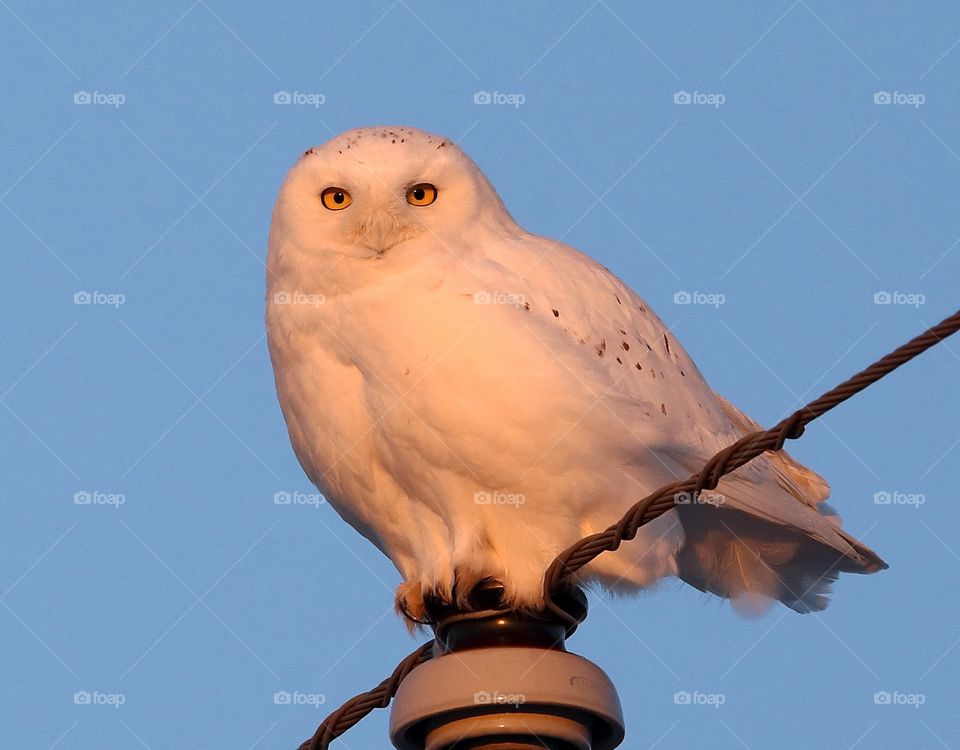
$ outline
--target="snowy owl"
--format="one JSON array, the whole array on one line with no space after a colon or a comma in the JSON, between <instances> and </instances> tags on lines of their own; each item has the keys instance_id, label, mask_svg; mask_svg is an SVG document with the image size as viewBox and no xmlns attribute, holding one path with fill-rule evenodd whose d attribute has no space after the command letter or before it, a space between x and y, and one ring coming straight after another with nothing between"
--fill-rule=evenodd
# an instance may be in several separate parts
<instances>
[{"instance_id":1,"label":"snowy owl","mask_svg":"<svg viewBox=\"0 0 960 750\"><path fill-rule=\"evenodd\" d=\"M501 582L505 603L516 608L538 608L544 571L562 548L615 522L630 505L659 487L698 472L709 457L759 425L712 390L676 338L640 297L603 266L571 247L520 228L478 166L450 140L405 126L350 130L303 154L280 188L270 231L266 321L278 395L295 453L307 474L341 516L389 557L403 577L396 594L398 609L422 618L426 601L463 605L478 582ZM782 452L760 456L692 504L679 503L614 553L603 554L582 571L581 581L620 591L639 590L672 575L754 613L775 599L798 611L821 610L839 572L873 572L887 566L875 553L840 528L839 519L821 505L830 491L823 479Z\"/></svg>"}]
</instances>

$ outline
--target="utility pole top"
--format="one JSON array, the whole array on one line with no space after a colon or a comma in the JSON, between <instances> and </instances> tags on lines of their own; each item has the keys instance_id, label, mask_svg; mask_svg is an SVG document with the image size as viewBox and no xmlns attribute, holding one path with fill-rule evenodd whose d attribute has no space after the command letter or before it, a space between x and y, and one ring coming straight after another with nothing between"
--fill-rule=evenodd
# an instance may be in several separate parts
<instances>
[{"instance_id":1,"label":"utility pole top","mask_svg":"<svg viewBox=\"0 0 960 750\"><path fill-rule=\"evenodd\" d=\"M391 713L390 730L391 741L398 750L614 750L625 738L621 706L612 682L600 668L581 656L566 651L563 640L567 634L562 623L520 613L488 610L452 615L437 625L437 655L410 673L398 689Z\"/></svg>"}]
</instances>

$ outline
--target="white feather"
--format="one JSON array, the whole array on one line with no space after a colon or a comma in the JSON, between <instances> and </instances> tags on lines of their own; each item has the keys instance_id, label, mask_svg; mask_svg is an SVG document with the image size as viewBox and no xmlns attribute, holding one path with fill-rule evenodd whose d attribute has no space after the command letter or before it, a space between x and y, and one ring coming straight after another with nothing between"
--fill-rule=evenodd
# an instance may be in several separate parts
<instances>
[{"instance_id":1,"label":"white feather","mask_svg":"<svg viewBox=\"0 0 960 750\"><path fill-rule=\"evenodd\" d=\"M673 335L645 302L605 268L569 246L531 234L517 226L476 164L448 140L406 127L353 130L304 155L284 182L274 214L268 261L267 325L278 393L295 451L306 472L340 514L393 560L404 580L398 595L415 614L426 595L461 599L483 577L497 578L516 606L538 606L543 572L557 553L583 536L604 529L641 496L700 469L710 456L757 425L712 391ZM760 458L721 482L715 505L682 506L642 529L636 540L589 565L585 578L618 590L648 586L664 576L678 575L699 588L731 598L751 612L771 598L800 610L823 608L825 586L841 571L870 571L884 564L816 508L829 492L823 479L783 455ZM408 205L405 190L420 181L435 184L439 197L429 206ZM330 186L346 189L354 201L343 211L324 209L318 195Z\"/></svg>"}]
</instances>

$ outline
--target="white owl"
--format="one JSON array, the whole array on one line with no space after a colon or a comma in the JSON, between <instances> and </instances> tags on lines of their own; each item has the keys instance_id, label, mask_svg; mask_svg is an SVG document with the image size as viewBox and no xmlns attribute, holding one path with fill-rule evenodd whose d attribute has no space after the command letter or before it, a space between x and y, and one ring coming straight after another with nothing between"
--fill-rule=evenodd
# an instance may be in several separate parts
<instances>
[{"instance_id":1,"label":"white owl","mask_svg":"<svg viewBox=\"0 0 960 750\"><path fill-rule=\"evenodd\" d=\"M277 390L294 450L304 470L340 515L391 559L404 579L397 591L398 607L422 617L425 599L462 604L474 585L487 578L502 582L507 603L522 609L540 605L543 571L562 548L615 522L632 503L660 486L698 472L709 457L758 425L711 389L679 343L644 301L604 267L573 248L518 227L480 169L450 140L405 126L353 129L305 153L291 170L278 196L270 233L266 316ZM887 567L876 554L841 529L837 517L817 509L830 490L822 478L782 453L766 454L732 474L695 504L681 504L641 530L636 539L584 568L582 580L618 590L637 590L670 575L731 600L740 609L754 612L773 599L799 611L821 610L838 572L871 572Z\"/></svg>"}]
</instances>

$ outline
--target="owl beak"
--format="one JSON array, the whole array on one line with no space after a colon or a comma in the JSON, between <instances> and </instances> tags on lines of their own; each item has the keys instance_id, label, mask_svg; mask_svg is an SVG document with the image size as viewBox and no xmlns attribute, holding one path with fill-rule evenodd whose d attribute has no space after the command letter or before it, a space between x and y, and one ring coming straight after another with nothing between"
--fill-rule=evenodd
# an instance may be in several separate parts
<instances>
[{"instance_id":1,"label":"owl beak","mask_svg":"<svg viewBox=\"0 0 960 750\"><path fill-rule=\"evenodd\" d=\"M381 256L394 245L406 238L408 234L397 218L390 211L379 211L369 216L358 228L358 233L362 243Z\"/></svg>"},{"instance_id":2,"label":"owl beak","mask_svg":"<svg viewBox=\"0 0 960 750\"><path fill-rule=\"evenodd\" d=\"M396 227L380 224L377 227L368 233L368 244L378 255L382 255L398 241Z\"/></svg>"}]
</instances>

